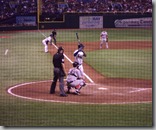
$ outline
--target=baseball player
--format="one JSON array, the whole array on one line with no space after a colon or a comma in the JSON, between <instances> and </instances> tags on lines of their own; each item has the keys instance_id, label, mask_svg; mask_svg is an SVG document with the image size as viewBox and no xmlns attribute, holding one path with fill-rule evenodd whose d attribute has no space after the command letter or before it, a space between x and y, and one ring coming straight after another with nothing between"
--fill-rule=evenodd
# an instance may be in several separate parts
<instances>
[{"instance_id":1,"label":"baseball player","mask_svg":"<svg viewBox=\"0 0 156 130\"><path fill-rule=\"evenodd\" d=\"M73 88L75 88L75 94L78 95L79 95L80 91L81 88L86 85L83 77L81 74L81 71L79 69L79 63L77 62L73 62L73 68L70 69L67 76L67 81L66 79L67 83L67 89L68 89L67 93L70 93L70 89Z\"/></svg>"},{"instance_id":2,"label":"baseball player","mask_svg":"<svg viewBox=\"0 0 156 130\"><path fill-rule=\"evenodd\" d=\"M78 46L78 49L74 51L74 53L75 61L79 63L79 66L78 67L81 72L81 75L84 76L83 62L83 58L87 56L86 55L84 51L83 52L84 48L84 46L81 42Z\"/></svg>"},{"instance_id":3,"label":"baseball player","mask_svg":"<svg viewBox=\"0 0 156 130\"><path fill-rule=\"evenodd\" d=\"M106 31L102 31L100 35L100 50L102 48L103 44L105 44L107 49L109 48L108 45L108 33Z\"/></svg>"},{"instance_id":4,"label":"baseball player","mask_svg":"<svg viewBox=\"0 0 156 130\"><path fill-rule=\"evenodd\" d=\"M56 37L57 33L55 28L52 32L52 38L54 41L55 46L56 44Z\"/></svg>"},{"instance_id":5,"label":"baseball player","mask_svg":"<svg viewBox=\"0 0 156 130\"><path fill-rule=\"evenodd\" d=\"M53 35L51 33L50 36L42 40L42 43L45 47L45 53L48 53L48 45L49 43L52 44L52 39Z\"/></svg>"}]
</instances>

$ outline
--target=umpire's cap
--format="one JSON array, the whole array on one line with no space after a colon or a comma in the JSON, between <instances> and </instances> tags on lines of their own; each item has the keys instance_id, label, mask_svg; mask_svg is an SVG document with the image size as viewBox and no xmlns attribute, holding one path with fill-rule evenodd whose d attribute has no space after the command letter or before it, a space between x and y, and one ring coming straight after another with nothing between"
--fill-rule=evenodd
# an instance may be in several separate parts
<instances>
[{"instance_id":1,"label":"umpire's cap","mask_svg":"<svg viewBox=\"0 0 156 130\"><path fill-rule=\"evenodd\" d=\"M84 46L81 42L78 46L78 49L81 49L79 48L83 49L84 47Z\"/></svg>"},{"instance_id":2,"label":"umpire's cap","mask_svg":"<svg viewBox=\"0 0 156 130\"><path fill-rule=\"evenodd\" d=\"M61 45L59 48L58 46L58 52L59 54L61 50L65 51L64 50Z\"/></svg>"},{"instance_id":3,"label":"umpire's cap","mask_svg":"<svg viewBox=\"0 0 156 130\"><path fill-rule=\"evenodd\" d=\"M75 61L74 63L73 61L73 67L77 67L79 64L79 63Z\"/></svg>"}]
</instances>

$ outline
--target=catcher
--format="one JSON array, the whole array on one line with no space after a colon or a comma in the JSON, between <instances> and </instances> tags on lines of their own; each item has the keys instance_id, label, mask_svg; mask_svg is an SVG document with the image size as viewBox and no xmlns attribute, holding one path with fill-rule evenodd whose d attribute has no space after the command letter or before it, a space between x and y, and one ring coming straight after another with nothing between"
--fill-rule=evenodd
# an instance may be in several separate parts
<instances>
[{"instance_id":1,"label":"catcher","mask_svg":"<svg viewBox=\"0 0 156 130\"><path fill-rule=\"evenodd\" d=\"M100 35L100 42L101 40L100 45L100 50L102 48L103 44L105 44L107 49L109 48L108 45L108 33L106 31L102 31Z\"/></svg>"},{"instance_id":2,"label":"catcher","mask_svg":"<svg viewBox=\"0 0 156 130\"><path fill-rule=\"evenodd\" d=\"M67 76L67 81L66 79L67 83L67 92L69 95L71 88L75 88L75 92L73 92L77 95L81 94L80 93L81 88L86 85L84 79L81 74L80 70L78 69L79 63L77 62L73 62L73 68L70 69Z\"/></svg>"}]
</instances>

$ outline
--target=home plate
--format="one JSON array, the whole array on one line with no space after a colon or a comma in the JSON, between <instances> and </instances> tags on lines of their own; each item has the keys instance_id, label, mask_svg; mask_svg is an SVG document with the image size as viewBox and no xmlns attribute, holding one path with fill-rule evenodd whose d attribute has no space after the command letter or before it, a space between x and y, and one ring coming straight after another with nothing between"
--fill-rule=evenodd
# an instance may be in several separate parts
<instances>
[{"instance_id":1,"label":"home plate","mask_svg":"<svg viewBox=\"0 0 156 130\"><path fill-rule=\"evenodd\" d=\"M107 88L99 87L101 88L97 88L100 90L107 90Z\"/></svg>"}]
</instances>

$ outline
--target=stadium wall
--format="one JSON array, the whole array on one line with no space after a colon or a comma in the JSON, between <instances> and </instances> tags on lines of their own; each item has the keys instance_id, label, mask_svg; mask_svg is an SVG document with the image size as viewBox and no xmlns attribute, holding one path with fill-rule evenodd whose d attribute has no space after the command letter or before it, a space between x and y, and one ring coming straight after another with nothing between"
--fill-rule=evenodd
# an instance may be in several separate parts
<instances>
[{"instance_id":1,"label":"stadium wall","mask_svg":"<svg viewBox=\"0 0 156 130\"><path fill-rule=\"evenodd\" d=\"M152 25L152 14L150 13L143 14L133 13L84 13L66 13L65 15L64 22L58 23L59 22L53 23L40 23L39 26L40 29L57 28L77 28L75 29L81 28L81 26L80 22L84 23L80 20L81 17L86 17L83 19L85 24L87 21L88 23L88 25L86 25L86 28L100 28L95 25L99 25L100 21L96 20L96 18L98 19L102 18L102 23L101 28L116 28L119 27L119 21L120 23L120 27L126 27L126 26L131 27L151 27ZM122 22L123 24L127 24L129 23L126 21L122 21L125 19L131 22L131 23L128 24L133 24L132 23L134 24L130 26L128 25L122 26L121 23ZM147 23L143 25L137 22L145 22ZM148 22L147 18L150 19ZM94 23L98 22L97 23L97 24ZM135 22L136 24L133 23ZM139 25L136 25L137 24ZM84 27L85 29L85 26Z\"/></svg>"},{"instance_id":2,"label":"stadium wall","mask_svg":"<svg viewBox=\"0 0 156 130\"><path fill-rule=\"evenodd\" d=\"M50 29L54 28L58 29L60 28L65 29L69 29L88 28L110 28L129 27L152 27L152 13L143 13L145 14L137 13L65 13L63 19L63 21L51 21L53 22L45 21L37 21L37 17L36 20L36 26L13 26L1 26L0 29L1 31L10 30L22 30L39 29ZM28 21L30 19L27 19L27 23ZM33 16L36 17L38 16Z\"/></svg>"}]
</instances>

